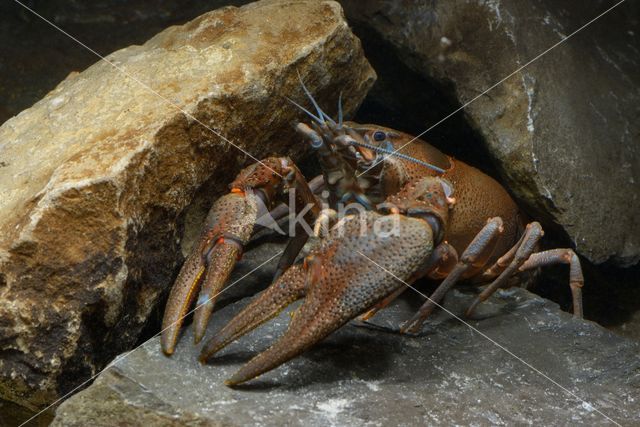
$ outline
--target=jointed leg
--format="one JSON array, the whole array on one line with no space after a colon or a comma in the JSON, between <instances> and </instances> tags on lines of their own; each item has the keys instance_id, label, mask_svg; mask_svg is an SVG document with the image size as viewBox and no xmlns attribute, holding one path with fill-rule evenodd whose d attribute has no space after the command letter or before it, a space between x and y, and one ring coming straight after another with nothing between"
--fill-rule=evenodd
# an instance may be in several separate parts
<instances>
[{"instance_id":1,"label":"jointed leg","mask_svg":"<svg viewBox=\"0 0 640 427\"><path fill-rule=\"evenodd\" d=\"M290 212L290 208L288 204L283 202L274 208L269 214L275 222L287 216ZM308 186L313 194L318 195L324 188L324 179L322 175L319 175L309 181L308 182Z\"/></svg>"},{"instance_id":2,"label":"jointed leg","mask_svg":"<svg viewBox=\"0 0 640 427\"><path fill-rule=\"evenodd\" d=\"M563 263L564 264L569 264L570 272L570 285L573 303L573 312L575 316L581 318L583 317L582 296L582 289L584 282L581 266L579 259L573 250L569 249L553 249L532 254L520 267L518 271L524 271L530 269L551 265Z\"/></svg>"},{"instance_id":3,"label":"jointed leg","mask_svg":"<svg viewBox=\"0 0 640 427\"><path fill-rule=\"evenodd\" d=\"M308 240L309 236L304 230L303 227L296 225L296 232L295 236L291 237L287 244L283 253L279 260L274 276L273 281L277 280L285 270L291 266Z\"/></svg>"},{"instance_id":4,"label":"jointed leg","mask_svg":"<svg viewBox=\"0 0 640 427\"><path fill-rule=\"evenodd\" d=\"M469 270L481 267L491 255L494 249L496 241L503 230L503 223L501 218L497 217L490 219L469 245L460 258L460 259L451 272L447 277L439 286L413 317L402 326L401 332L406 332L415 333L419 332L423 323L433 310L437 304L444 296L463 276Z\"/></svg>"},{"instance_id":5,"label":"jointed leg","mask_svg":"<svg viewBox=\"0 0 640 427\"><path fill-rule=\"evenodd\" d=\"M517 243L506 253L497 260L492 266L485 270L482 274L477 280L478 283L486 283L496 278L500 274L509 266L513 259L515 255L517 250L521 245L526 233L523 234Z\"/></svg>"},{"instance_id":6,"label":"jointed leg","mask_svg":"<svg viewBox=\"0 0 640 427\"><path fill-rule=\"evenodd\" d=\"M278 278L289 266L291 266L309 238L311 231L307 224L312 224L321 212L321 207L319 202L314 193L316 189L325 182L318 177L314 178L314 187L310 186L296 168L294 177L290 180L294 183L287 191L293 191L295 207L295 211L301 213L295 217L296 221L299 215L302 215L302 219L305 223L296 222L295 227L295 234L288 243L283 255L280 259L274 276L274 280Z\"/></svg>"},{"instance_id":7,"label":"jointed leg","mask_svg":"<svg viewBox=\"0 0 640 427\"><path fill-rule=\"evenodd\" d=\"M335 223L338 217L338 213L334 210L329 208L324 208L320 213L316 219L313 230L314 237L321 238L327 236L332 226L332 223Z\"/></svg>"},{"instance_id":8,"label":"jointed leg","mask_svg":"<svg viewBox=\"0 0 640 427\"><path fill-rule=\"evenodd\" d=\"M291 266L308 240L309 236L306 229L300 223L296 223L295 234L289 241L278 263L273 280L277 280L286 269ZM295 184L304 191L302 197L297 197L296 202L311 204L312 197L311 194L316 194L321 191L324 186L324 180L322 175L318 175L307 183L301 180ZM282 203L268 213L275 222L291 214L292 207L285 203ZM317 200L315 204L304 217L304 220L311 222L317 218L315 218L320 212ZM296 206L297 210L300 210L300 206Z\"/></svg>"},{"instance_id":9,"label":"jointed leg","mask_svg":"<svg viewBox=\"0 0 640 427\"><path fill-rule=\"evenodd\" d=\"M495 280L483 290L473 302L466 312L466 316L470 316L477 305L487 299L498 289L503 286L508 278L515 274L517 270L531 255L535 250L538 243L543 234L542 228L538 222L533 222L527 225L524 235L519 241L507 254L516 249L513 258L507 268L505 268ZM507 258L506 254L503 258Z\"/></svg>"}]
</instances>

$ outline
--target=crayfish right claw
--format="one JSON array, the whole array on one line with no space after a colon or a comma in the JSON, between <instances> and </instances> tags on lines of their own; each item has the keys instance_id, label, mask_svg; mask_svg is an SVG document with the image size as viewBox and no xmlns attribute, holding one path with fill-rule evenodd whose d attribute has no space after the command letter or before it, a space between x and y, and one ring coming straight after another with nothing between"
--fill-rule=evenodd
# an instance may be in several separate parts
<instances>
[{"instance_id":1,"label":"crayfish right claw","mask_svg":"<svg viewBox=\"0 0 640 427\"><path fill-rule=\"evenodd\" d=\"M208 321L214 308L215 300L234 267L242 252L242 248L250 239L254 224L258 216L259 197L251 190L244 191L233 189L231 193L220 198L213 206L206 220L204 231L185 262L170 293L162 325L161 346L164 353L170 355L174 352L181 326L195 298L196 292L201 291L194 317L195 341L199 342L204 335Z\"/></svg>"},{"instance_id":2,"label":"crayfish right claw","mask_svg":"<svg viewBox=\"0 0 640 427\"><path fill-rule=\"evenodd\" d=\"M234 318L207 344L200 358L205 360L229 343L273 316L294 300L304 296L304 301L294 314L286 331L271 347L254 357L229 379L224 383L230 386L241 384L277 367L305 351L343 325L369 309L375 304L402 286L402 281L409 278L431 253L433 244L433 235L430 228L421 220L397 217L397 233L389 233L383 237L373 232L379 226L386 230L393 218L386 218L374 212L367 212L360 216L350 216L344 219L342 227L334 227L319 247L306 257L303 264L293 266L276 282Z\"/></svg>"},{"instance_id":3,"label":"crayfish right claw","mask_svg":"<svg viewBox=\"0 0 640 427\"><path fill-rule=\"evenodd\" d=\"M305 273L301 265L294 265L276 280L272 285L257 296L221 330L214 335L205 345L200 356L200 361L204 363L215 354L229 344L277 315L290 304L304 296L305 282Z\"/></svg>"}]
</instances>

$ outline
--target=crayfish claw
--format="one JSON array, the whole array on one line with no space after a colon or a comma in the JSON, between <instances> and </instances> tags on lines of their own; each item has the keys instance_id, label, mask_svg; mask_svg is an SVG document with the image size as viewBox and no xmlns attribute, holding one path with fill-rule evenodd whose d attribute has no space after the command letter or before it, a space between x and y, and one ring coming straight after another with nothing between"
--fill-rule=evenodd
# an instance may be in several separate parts
<instances>
[{"instance_id":1,"label":"crayfish claw","mask_svg":"<svg viewBox=\"0 0 640 427\"><path fill-rule=\"evenodd\" d=\"M202 276L205 271L205 266L200 255L195 250L187 258L170 293L169 298L165 312L162 326L161 343L162 351L168 356L173 354L178 338L183 321L193 301Z\"/></svg>"},{"instance_id":2,"label":"crayfish claw","mask_svg":"<svg viewBox=\"0 0 640 427\"><path fill-rule=\"evenodd\" d=\"M271 347L254 357L225 383L231 386L245 382L273 369L304 352L342 326L375 305L386 297L395 294L404 285L395 278L406 281L431 253L433 243L431 229L425 226L422 221L407 218L399 219L397 235L393 234L382 238L372 232L376 222L382 220L383 216L373 212L367 212L361 215L344 218L342 227L334 227L321 245L308 256L302 266L291 267L304 272L304 302L297 310L291 320L288 329ZM207 356L224 344L222 338L214 338L215 344L207 344ZM387 252L379 249L383 247L393 247L398 255L397 259L390 259ZM230 325L242 322L247 313L243 311L231 321ZM221 335L229 334L228 330L241 330L239 326L225 326ZM259 299L269 300L266 296L261 295ZM405 239L408 234L413 239ZM362 233L363 224L366 230Z\"/></svg>"},{"instance_id":3,"label":"crayfish claw","mask_svg":"<svg viewBox=\"0 0 640 427\"><path fill-rule=\"evenodd\" d=\"M242 253L242 246L237 242L231 239L220 238L216 245L207 256L207 262L208 268L204 277L201 291L199 296L194 314L194 340L196 344L200 342L204 335L218 295L221 291L224 284L231 273L236 263Z\"/></svg>"},{"instance_id":4,"label":"crayfish claw","mask_svg":"<svg viewBox=\"0 0 640 427\"><path fill-rule=\"evenodd\" d=\"M248 191L234 191L220 198L213 206L209 213L201 236L184 263L169 296L162 324L161 346L164 353L169 356L174 352L180 329L197 293L201 289L194 320L196 342L200 341L203 336L217 296L234 267L242 250L242 246L248 242L258 213L258 197L249 189Z\"/></svg>"},{"instance_id":5,"label":"crayfish claw","mask_svg":"<svg viewBox=\"0 0 640 427\"><path fill-rule=\"evenodd\" d=\"M204 363L216 353L238 338L254 329L263 323L275 317L290 304L304 296L305 280L305 275L301 265L296 265L291 267L268 288L262 292L255 298L224 327L207 342L200 355L200 361Z\"/></svg>"}]
</instances>

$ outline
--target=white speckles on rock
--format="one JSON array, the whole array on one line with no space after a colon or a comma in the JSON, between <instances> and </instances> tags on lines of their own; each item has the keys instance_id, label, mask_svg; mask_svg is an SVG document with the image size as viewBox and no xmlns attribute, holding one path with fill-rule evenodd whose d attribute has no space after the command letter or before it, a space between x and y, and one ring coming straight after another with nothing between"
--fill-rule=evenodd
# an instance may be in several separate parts
<instances>
[{"instance_id":1,"label":"white speckles on rock","mask_svg":"<svg viewBox=\"0 0 640 427\"><path fill-rule=\"evenodd\" d=\"M233 389L224 386L222 382L258 351L264 350L283 332L287 325L291 306L277 318L232 344L207 366L197 363L199 346L194 346L191 328L186 330L174 355L169 359L161 354L157 338L146 344L144 351L136 352L118 362L113 371L103 373L92 386L68 400L58 408L53 427L90 424L107 425L125 424L144 413L169 416L182 421L187 414L205 425L321 426L416 425L516 425L601 424L606 421L593 407L607 414L620 423L632 425L640 422L637 405L640 376L639 344L619 337L590 322L580 321L559 310L557 306L519 288L498 298L494 296L478 307L479 320L470 320L471 324L580 397L578 401L516 359L443 312L436 312L421 336L411 337L385 332L385 327L394 330L416 310L409 300L420 296L406 294L371 320L377 327L369 329L348 324L301 356L247 384ZM217 330L246 304L245 300L214 313L209 335ZM445 306L454 313L461 314L474 296L454 291L446 297ZM125 390L113 400L113 390ZM539 325L533 334L530 325Z\"/></svg>"},{"instance_id":2,"label":"white speckles on rock","mask_svg":"<svg viewBox=\"0 0 640 427\"><path fill-rule=\"evenodd\" d=\"M523 73L522 76L522 80L524 89L527 96L527 130L531 133L533 133L535 129L534 126L534 117L535 119L533 108L534 99L535 91L534 87L535 83L535 78L529 74Z\"/></svg>"},{"instance_id":3,"label":"white speckles on rock","mask_svg":"<svg viewBox=\"0 0 640 427\"><path fill-rule=\"evenodd\" d=\"M61 96L58 96L50 100L50 106L52 109L56 109L62 105L66 100L65 97Z\"/></svg>"},{"instance_id":4,"label":"white speckles on rock","mask_svg":"<svg viewBox=\"0 0 640 427\"><path fill-rule=\"evenodd\" d=\"M379 382L367 382L366 384L369 389L374 392L380 391L380 387Z\"/></svg>"},{"instance_id":5,"label":"white speckles on rock","mask_svg":"<svg viewBox=\"0 0 640 427\"><path fill-rule=\"evenodd\" d=\"M336 418L338 414L344 411L349 407L350 401L346 399L336 398L320 402L316 405L318 409L326 414L330 418Z\"/></svg>"}]
</instances>

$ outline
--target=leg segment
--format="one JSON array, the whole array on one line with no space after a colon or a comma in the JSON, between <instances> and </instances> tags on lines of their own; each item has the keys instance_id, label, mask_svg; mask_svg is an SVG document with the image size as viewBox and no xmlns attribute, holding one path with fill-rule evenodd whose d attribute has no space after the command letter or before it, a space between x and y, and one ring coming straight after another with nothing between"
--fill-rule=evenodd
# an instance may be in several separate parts
<instances>
[{"instance_id":1,"label":"leg segment","mask_svg":"<svg viewBox=\"0 0 640 427\"><path fill-rule=\"evenodd\" d=\"M561 264L569 264L570 273L570 286L572 295L574 316L581 318L583 317L582 296L582 289L584 282L581 266L579 259L573 250L569 249L553 249L532 254L520 267L518 271L523 271L548 265Z\"/></svg>"},{"instance_id":2,"label":"leg segment","mask_svg":"<svg viewBox=\"0 0 640 427\"><path fill-rule=\"evenodd\" d=\"M467 317L472 314L476 306L490 297L498 289L503 286L510 277L517 272L517 270L531 255L535 250L540 239L544 234L542 228L538 222L532 222L526 226L525 233L518 243L508 252L506 256L515 249L515 253L510 263L491 284L484 289L473 302L466 312Z\"/></svg>"},{"instance_id":3,"label":"leg segment","mask_svg":"<svg viewBox=\"0 0 640 427\"><path fill-rule=\"evenodd\" d=\"M500 217L496 217L488 220L487 224L483 228L476 236L463 253L458 262L444 281L439 286L413 317L402 326L401 332L418 333L421 329L423 323L446 293L468 272L482 267L490 257L494 249L495 244L503 229L503 223Z\"/></svg>"},{"instance_id":4,"label":"leg segment","mask_svg":"<svg viewBox=\"0 0 640 427\"><path fill-rule=\"evenodd\" d=\"M314 180L314 187L310 186L302 179L298 186L292 189L294 192L294 197L289 199L295 204L295 212L305 212L303 218L304 224L296 221L295 228L295 235L291 238L286 247L284 253L280 259L274 276L274 280L278 278L288 267L292 265L298 255L308 240L312 230L308 226L313 223L321 211L319 202L316 198L314 192L324 181L317 176Z\"/></svg>"},{"instance_id":5,"label":"leg segment","mask_svg":"<svg viewBox=\"0 0 640 427\"><path fill-rule=\"evenodd\" d=\"M273 279L274 281L278 279L284 271L292 265L302 249L308 240L309 236L303 229L302 227L296 226L295 236L291 237L286 246L283 254L280 258Z\"/></svg>"},{"instance_id":6,"label":"leg segment","mask_svg":"<svg viewBox=\"0 0 640 427\"><path fill-rule=\"evenodd\" d=\"M270 217L276 222L281 219L287 216L290 212L290 207L288 203L282 202L269 212ZM324 188L324 180L322 175L319 175L314 178L308 182L308 186L313 194L318 195Z\"/></svg>"},{"instance_id":7,"label":"leg segment","mask_svg":"<svg viewBox=\"0 0 640 427\"><path fill-rule=\"evenodd\" d=\"M491 267L487 269L476 279L474 277L474 282L481 283L486 283L494 279L507 268L513 259L525 236L525 234L523 234L517 243L506 253L497 260Z\"/></svg>"}]
</instances>

